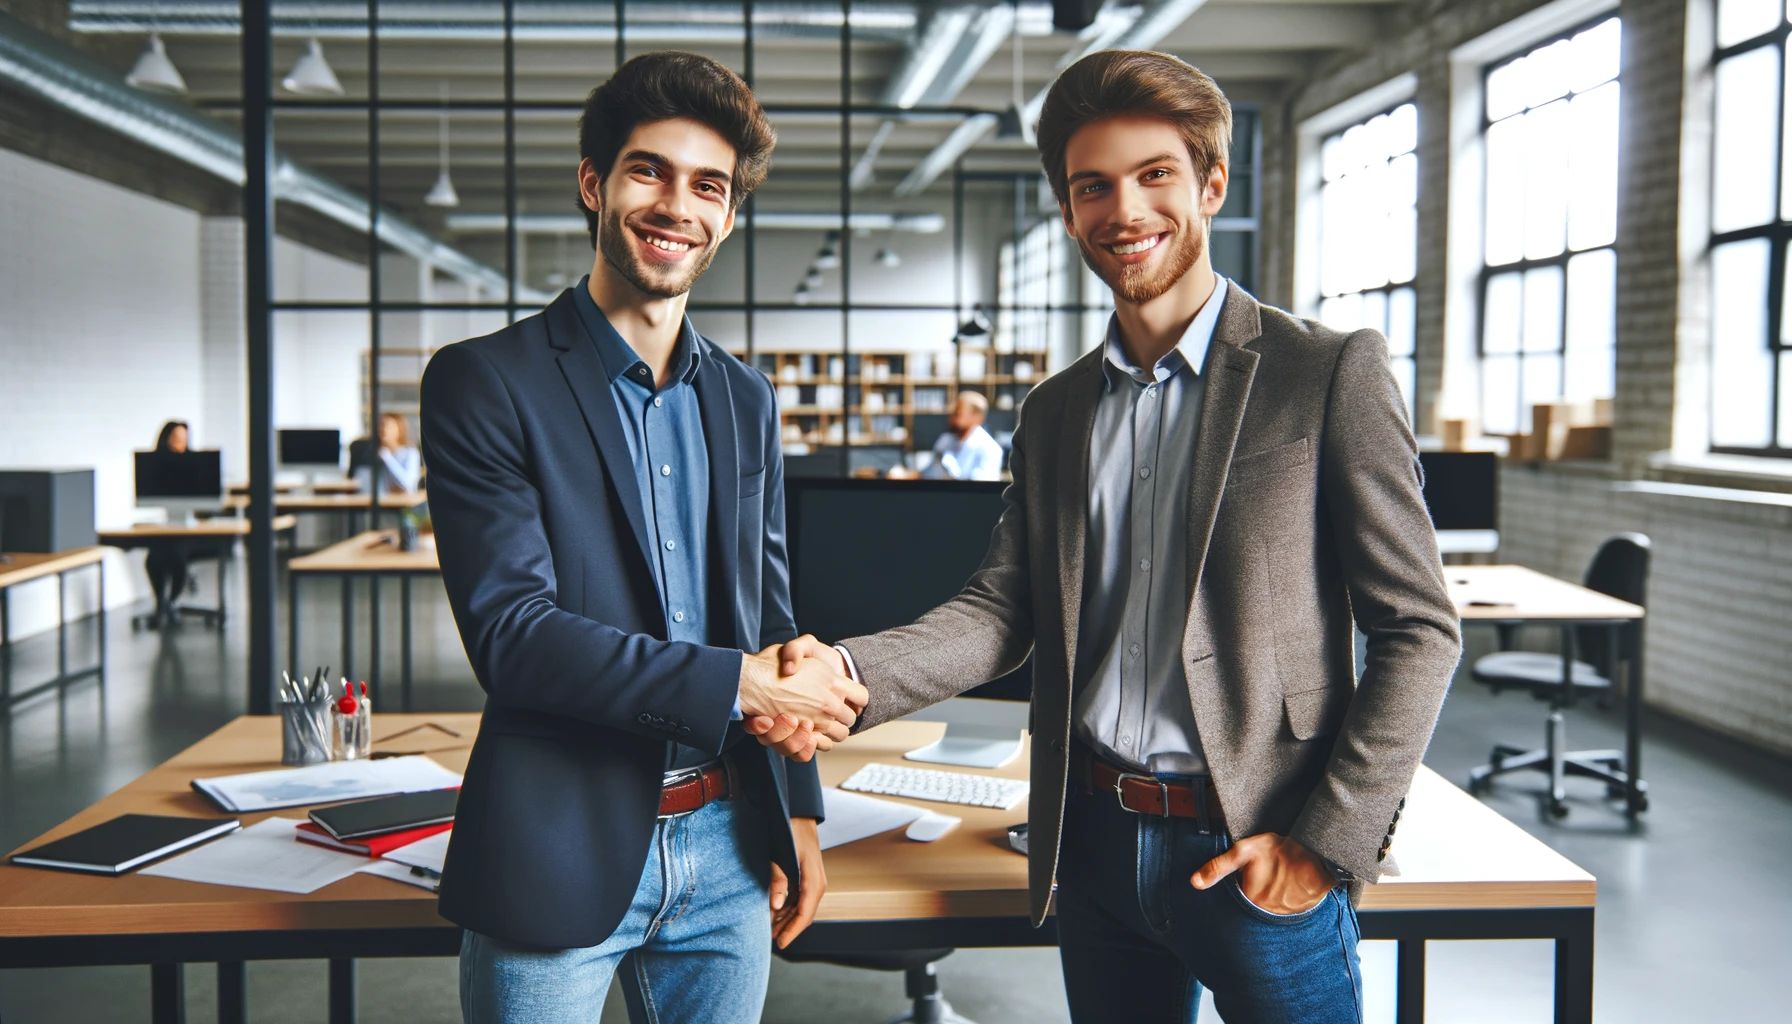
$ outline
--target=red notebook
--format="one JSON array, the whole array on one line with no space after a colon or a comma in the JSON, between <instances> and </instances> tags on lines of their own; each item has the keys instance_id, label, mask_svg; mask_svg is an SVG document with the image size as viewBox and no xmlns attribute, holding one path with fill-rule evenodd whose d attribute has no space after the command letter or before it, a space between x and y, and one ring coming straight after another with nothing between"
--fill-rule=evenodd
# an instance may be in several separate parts
<instances>
[{"instance_id":1,"label":"red notebook","mask_svg":"<svg viewBox=\"0 0 1792 1024\"><path fill-rule=\"evenodd\" d=\"M302 822L296 826L295 836L298 840L326 847L373 857L380 857L391 851L452 828L454 824L450 821L354 840L344 841L335 839L313 822Z\"/></svg>"}]
</instances>

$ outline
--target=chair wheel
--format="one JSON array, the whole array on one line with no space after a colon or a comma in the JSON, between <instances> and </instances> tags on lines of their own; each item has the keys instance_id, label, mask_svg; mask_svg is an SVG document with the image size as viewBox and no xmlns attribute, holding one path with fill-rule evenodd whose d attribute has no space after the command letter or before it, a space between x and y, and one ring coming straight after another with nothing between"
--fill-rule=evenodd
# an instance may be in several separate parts
<instances>
[{"instance_id":1,"label":"chair wheel","mask_svg":"<svg viewBox=\"0 0 1792 1024\"><path fill-rule=\"evenodd\" d=\"M1613 799L1620 799L1626 796L1626 787L1615 784L1608 784L1607 789L1607 797Z\"/></svg>"},{"instance_id":2,"label":"chair wheel","mask_svg":"<svg viewBox=\"0 0 1792 1024\"><path fill-rule=\"evenodd\" d=\"M1569 809L1565 802L1552 800L1548 804L1548 811L1551 817L1557 820L1565 819L1569 813Z\"/></svg>"},{"instance_id":3,"label":"chair wheel","mask_svg":"<svg viewBox=\"0 0 1792 1024\"><path fill-rule=\"evenodd\" d=\"M1468 793L1475 794L1484 794L1489 788L1489 779L1472 774L1468 777L1467 786Z\"/></svg>"},{"instance_id":4,"label":"chair wheel","mask_svg":"<svg viewBox=\"0 0 1792 1024\"><path fill-rule=\"evenodd\" d=\"M1649 809L1649 800L1647 796L1643 794L1639 794L1636 800L1635 809L1638 813L1645 812Z\"/></svg>"}]
</instances>

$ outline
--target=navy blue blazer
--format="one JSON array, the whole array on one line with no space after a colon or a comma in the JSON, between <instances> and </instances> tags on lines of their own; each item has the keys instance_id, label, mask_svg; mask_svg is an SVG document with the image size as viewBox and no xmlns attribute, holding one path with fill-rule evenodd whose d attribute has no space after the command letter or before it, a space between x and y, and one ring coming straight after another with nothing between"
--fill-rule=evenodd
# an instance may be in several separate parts
<instances>
[{"instance_id":1,"label":"navy blue blazer","mask_svg":"<svg viewBox=\"0 0 1792 1024\"><path fill-rule=\"evenodd\" d=\"M647 529L630 456L603 366L567 291L541 313L488 336L447 346L432 357L422 381L422 436L441 570L458 629L487 702L465 776L440 891L440 913L459 925L513 944L550 949L592 946L613 933L636 890L651 842L669 741L716 752L733 742L742 798L769 818L772 857L792 879L798 878L789 816L821 817L821 791L814 764L794 764L745 737L732 720L742 653L796 636L788 589L782 462L774 392L768 380L706 339L695 385L709 453L709 616L718 647L666 641L668 625L649 561Z\"/></svg>"}]
</instances>

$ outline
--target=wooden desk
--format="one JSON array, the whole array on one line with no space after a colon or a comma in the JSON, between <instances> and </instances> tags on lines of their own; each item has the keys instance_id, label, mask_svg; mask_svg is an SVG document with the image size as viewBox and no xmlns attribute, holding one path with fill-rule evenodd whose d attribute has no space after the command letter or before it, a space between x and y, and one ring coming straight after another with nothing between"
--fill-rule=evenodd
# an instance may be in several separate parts
<instances>
[{"instance_id":1,"label":"wooden desk","mask_svg":"<svg viewBox=\"0 0 1792 1024\"><path fill-rule=\"evenodd\" d=\"M0 558L0 712L34 695L92 675L99 676L103 685L106 666L106 604L102 546L91 546L50 553L8 553ZM50 576L56 577L58 597L58 667L56 677L19 693L12 689L12 646L10 634L10 591L13 586ZM66 587L66 574L93 566L98 582L98 664L71 673L68 667Z\"/></svg>"},{"instance_id":2,"label":"wooden desk","mask_svg":"<svg viewBox=\"0 0 1792 1024\"><path fill-rule=\"evenodd\" d=\"M1575 658L1574 626L1606 626L1610 640L1610 660L1615 667L1613 685L1623 693L1626 701L1625 798L1626 815L1633 819L1647 808L1646 786L1640 769L1640 738L1644 685L1644 608L1522 566L1514 565L1444 566L1446 580L1463 622L1502 625L1545 623L1561 629L1564 682L1569 678ZM1552 808L1565 812L1564 794L1558 790L1550 794ZM1620 642L1627 633L1633 657L1620 657Z\"/></svg>"},{"instance_id":3,"label":"wooden desk","mask_svg":"<svg viewBox=\"0 0 1792 1024\"><path fill-rule=\"evenodd\" d=\"M151 964L157 1021L178 1020L182 963L218 962L221 1022L242 1020L244 959L332 958L332 1021L352 1018L352 957L456 955L459 930L438 916L430 893L384 879L359 874L305 895L213 886L136 874L113 878L0 865L0 962L20 967L90 964ZM1369 888L1359 913L1364 938L1399 941L1400 1021L1422 1019L1425 939L1548 938L1557 942L1557 1020L1590 1021L1595 881L1591 876L1428 770L1420 769L1393 849L1404 874ZM828 851L829 892L797 949L811 953L959 946L1032 946L1056 944L1055 920L1036 930L1028 922L1025 860L1006 847L1005 829L1021 812L951 806L964 824L934 844L916 844L893 831ZM279 719L242 717L28 844L28 848L130 811L217 817L215 810L188 786L191 778L274 767L279 754ZM477 714L381 714L376 714L376 748L425 752L450 769L463 771L478 721ZM823 781L835 784L868 760L889 760L941 734L943 724L902 721L870 731L822 758ZM455 729L461 738L419 730L388 744L378 738L427 720ZM993 774L1023 776L1025 756ZM271 813L302 818L306 808ZM247 825L267 815L241 815Z\"/></svg>"},{"instance_id":4,"label":"wooden desk","mask_svg":"<svg viewBox=\"0 0 1792 1024\"><path fill-rule=\"evenodd\" d=\"M210 546L226 549L237 539L249 535L251 522L242 518L210 518L188 523L138 523L127 527L98 531L98 538L102 544L127 550L148 546L157 541L181 540L210 542ZM227 616L225 560L221 553L217 561L218 605L214 609L199 608L193 610L221 628ZM293 515L277 515L272 522L274 533L289 533L296 528L297 520ZM147 616L138 616L131 622L134 631Z\"/></svg>"},{"instance_id":5,"label":"wooden desk","mask_svg":"<svg viewBox=\"0 0 1792 1024\"><path fill-rule=\"evenodd\" d=\"M366 493L320 493L310 494L282 494L275 497L276 513L357 512L366 512L372 503ZM378 504L382 511L406 511L426 503L426 495L420 492L413 494L388 494L380 496ZM248 507L249 499L247 495L234 495L227 498L221 507L227 511L238 512Z\"/></svg>"},{"instance_id":6,"label":"wooden desk","mask_svg":"<svg viewBox=\"0 0 1792 1024\"><path fill-rule=\"evenodd\" d=\"M370 664L365 674L377 697L380 678L380 629L378 606L378 579L397 576L401 585L401 709L410 711L412 683L412 577L440 575L434 534L422 534L414 551L399 550L396 530L370 530L304 556L291 559L288 564L288 620L290 661L304 663L299 646L299 583L302 578L339 578L341 587L341 661L344 675L354 676L353 584L356 579L367 578L373 598L373 621L370 633Z\"/></svg>"}]
</instances>

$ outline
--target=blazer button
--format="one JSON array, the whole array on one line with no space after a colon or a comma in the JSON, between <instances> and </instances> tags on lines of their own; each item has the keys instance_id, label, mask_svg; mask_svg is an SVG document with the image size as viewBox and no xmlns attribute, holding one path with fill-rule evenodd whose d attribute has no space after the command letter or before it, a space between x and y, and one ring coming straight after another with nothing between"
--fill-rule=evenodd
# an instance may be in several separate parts
<instances>
[{"instance_id":1,"label":"blazer button","mask_svg":"<svg viewBox=\"0 0 1792 1024\"><path fill-rule=\"evenodd\" d=\"M691 727L687 726L679 726L677 729L677 734L681 737L690 735L692 731Z\"/></svg>"},{"instance_id":2,"label":"blazer button","mask_svg":"<svg viewBox=\"0 0 1792 1024\"><path fill-rule=\"evenodd\" d=\"M653 720L653 716L645 711L637 715L637 721L642 724L650 724Z\"/></svg>"}]
</instances>

